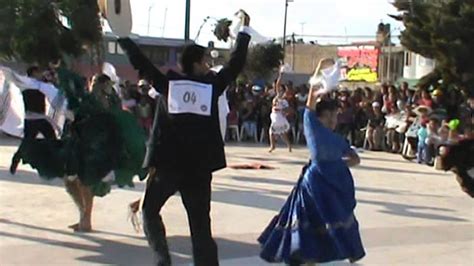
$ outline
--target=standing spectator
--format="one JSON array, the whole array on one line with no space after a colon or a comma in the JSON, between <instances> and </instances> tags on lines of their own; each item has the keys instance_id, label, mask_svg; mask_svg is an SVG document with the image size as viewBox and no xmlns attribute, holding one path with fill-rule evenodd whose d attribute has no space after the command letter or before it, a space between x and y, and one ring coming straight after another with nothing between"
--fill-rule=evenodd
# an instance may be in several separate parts
<instances>
[{"instance_id":1,"label":"standing spectator","mask_svg":"<svg viewBox=\"0 0 474 266\"><path fill-rule=\"evenodd\" d=\"M346 139L350 139L352 143L354 136L353 138L354 119L354 111L350 104L349 100L346 96L342 96L340 99L340 107L338 108L337 123L336 132L342 136Z\"/></svg>"},{"instance_id":2,"label":"standing spectator","mask_svg":"<svg viewBox=\"0 0 474 266\"><path fill-rule=\"evenodd\" d=\"M145 131L148 134L150 131L153 121L152 105L151 104L149 98L148 100L149 95L141 95L141 99L136 108L136 110L139 122L141 126Z\"/></svg>"},{"instance_id":3,"label":"standing spectator","mask_svg":"<svg viewBox=\"0 0 474 266\"><path fill-rule=\"evenodd\" d=\"M425 151L423 159L424 163L428 165L433 166L434 164L434 157L436 156L435 149L435 144L434 140L440 137L438 135L439 127L439 123L438 119L434 118L431 118L427 126L427 136L425 142Z\"/></svg>"},{"instance_id":4,"label":"standing spectator","mask_svg":"<svg viewBox=\"0 0 474 266\"><path fill-rule=\"evenodd\" d=\"M122 109L130 112L135 114L136 110L137 102L132 96L131 88L125 84L124 85L122 89Z\"/></svg>"},{"instance_id":5,"label":"standing spectator","mask_svg":"<svg viewBox=\"0 0 474 266\"><path fill-rule=\"evenodd\" d=\"M460 106L462 103L461 98L457 90L452 89L450 90L449 90L446 96L446 102L445 100L447 114L449 119L453 119L459 115Z\"/></svg>"},{"instance_id":6,"label":"standing spectator","mask_svg":"<svg viewBox=\"0 0 474 266\"><path fill-rule=\"evenodd\" d=\"M405 100L406 105L413 106L417 103L416 94L415 90L408 89L406 92L406 102Z\"/></svg>"},{"instance_id":7,"label":"standing spectator","mask_svg":"<svg viewBox=\"0 0 474 266\"><path fill-rule=\"evenodd\" d=\"M354 136L353 145L357 147L362 147L363 145L364 140L365 136L363 129L367 127L368 121L371 105L364 100L364 101L359 102L359 103L356 107L355 105L354 126Z\"/></svg>"},{"instance_id":8,"label":"standing spectator","mask_svg":"<svg viewBox=\"0 0 474 266\"><path fill-rule=\"evenodd\" d=\"M116 108L121 110L122 103L120 98L114 88L111 79L106 74L101 74L96 77L95 81L92 86L92 90L91 94L96 98L103 107L110 110Z\"/></svg>"},{"instance_id":9,"label":"standing spectator","mask_svg":"<svg viewBox=\"0 0 474 266\"><path fill-rule=\"evenodd\" d=\"M272 97L268 94L265 92L262 94L258 96L260 97L257 97L257 104L258 124L258 128L259 132L263 132L261 133L266 135L264 136L260 136L261 140L264 137L269 137L269 131L271 123L270 115L272 111Z\"/></svg>"},{"instance_id":10,"label":"standing spectator","mask_svg":"<svg viewBox=\"0 0 474 266\"><path fill-rule=\"evenodd\" d=\"M440 89L435 89L432 94L432 102L433 100L432 106L433 110L436 109L441 109L445 107L444 102L443 91Z\"/></svg>"},{"instance_id":11,"label":"standing spectator","mask_svg":"<svg viewBox=\"0 0 474 266\"><path fill-rule=\"evenodd\" d=\"M302 85L301 87L300 85L298 92L295 96L297 104L298 117L302 117L305 109L306 102L308 98L308 89L306 85Z\"/></svg>"},{"instance_id":12,"label":"standing spectator","mask_svg":"<svg viewBox=\"0 0 474 266\"><path fill-rule=\"evenodd\" d=\"M418 129L417 136L418 143L417 146L417 162L421 164L422 163L424 162L425 153L426 145L426 140L428 136L427 125L427 120L423 120L421 123L421 127Z\"/></svg>"},{"instance_id":13,"label":"standing spectator","mask_svg":"<svg viewBox=\"0 0 474 266\"><path fill-rule=\"evenodd\" d=\"M302 132L303 130L303 116L305 109L306 104L308 97L308 89L306 85L302 85L301 87L300 85L298 92L295 97L296 97L297 107L297 128L298 132Z\"/></svg>"},{"instance_id":14,"label":"standing spectator","mask_svg":"<svg viewBox=\"0 0 474 266\"><path fill-rule=\"evenodd\" d=\"M364 90L364 98L366 99L364 99L367 103L371 104L375 99L374 98L374 94L371 88L367 87L365 87Z\"/></svg>"}]
</instances>

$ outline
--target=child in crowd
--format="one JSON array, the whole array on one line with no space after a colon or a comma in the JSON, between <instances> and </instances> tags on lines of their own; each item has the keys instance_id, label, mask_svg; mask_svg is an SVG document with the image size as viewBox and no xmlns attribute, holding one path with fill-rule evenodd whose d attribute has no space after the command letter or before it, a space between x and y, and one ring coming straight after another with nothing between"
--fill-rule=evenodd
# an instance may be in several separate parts
<instances>
[{"instance_id":1,"label":"child in crowd","mask_svg":"<svg viewBox=\"0 0 474 266\"><path fill-rule=\"evenodd\" d=\"M438 119L435 118L431 118L427 126L427 136L425 141L426 143L424 155L423 160L424 158L424 163L425 163L432 166L434 163L435 149L435 145L434 140L438 138L439 123Z\"/></svg>"},{"instance_id":2,"label":"child in crowd","mask_svg":"<svg viewBox=\"0 0 474 266\"><path fill-rule=\"evenodd\" d=\"M428 135L427 126L427 122L428 121L424 120L421 122L421 126L418 130L417 135L418 139L417 150L417 162L421 164L422 163L424 162L424 157L426 145L426 140Z\"/></svg>"}]
</instances>

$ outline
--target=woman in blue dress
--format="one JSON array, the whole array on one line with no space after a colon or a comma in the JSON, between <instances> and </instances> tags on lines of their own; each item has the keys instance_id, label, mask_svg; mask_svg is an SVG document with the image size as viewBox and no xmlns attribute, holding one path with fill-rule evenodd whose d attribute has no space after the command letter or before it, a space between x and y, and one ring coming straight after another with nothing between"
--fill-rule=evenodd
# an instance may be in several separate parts
<instances>
[{"instance_id":1,"label":"woman in blue dress","mask_svg":"<svg viewBox=\"0 0 474 266\"><path fill-rule=\"evenodd\" d=\"M360 160L357 154L342 137L333 132L337 121L337 102L323 95L317 86L313 86L310 90L304 117L304 130L311 156L311 161L304 167L297 183L280 212L271 222L259 238L262 249L260 256L268 262L282 262L292 265L301 265L307 263L321 263L348 259L351 263L359 260L366 255L360 237L358 223L354 215L354 210L356 205L354 183L349 167L359 164Z\"/></svg>"}]
</instances>

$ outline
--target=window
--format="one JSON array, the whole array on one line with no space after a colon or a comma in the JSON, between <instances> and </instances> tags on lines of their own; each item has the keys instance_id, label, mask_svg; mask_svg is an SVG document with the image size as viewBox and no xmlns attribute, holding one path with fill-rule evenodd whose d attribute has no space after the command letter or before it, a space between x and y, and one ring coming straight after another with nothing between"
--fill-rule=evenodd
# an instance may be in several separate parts
<instances>
[{"instance_id":1,"label":"window","mask_svg":"<svg viewBox=\"0 0 474 266\"><path fill-rule=\"evenodd\" d=\"M421 56L420 55L419 65L422 66L433 66L434 64L433 60L431 59L425 58Z\"/></svg>"},{"instance_id":2,"label":"window","mask_svg":"<svg viewBox=\"0 0 474 266\"><path fill-rule=\"evenodd\" d=\"M142 46L141 48L143 52L149 59L152 63L161 66L167 64L169 60L169 49L165 47L151 46Z\"/></svg>"},{"instance_id":3,"label":"window","mask_svg":"<svg viewBox=\"0 0 474 266\"><path fill-rule=\"evenodd\" d=\"M116 47L117 54L122 55L124 55L125 54L123 50L119 44L117 42Z\"/></svg>"},{"instance_id":4,"label":"window","mask_svg":"<svg viewBox=\"0 0 474 266\"><path fill-rule=\"evenodd\" d=\"M412 64L412 53L408 51L406 52L405 53L405 66L411 66Z\"/></svg>"},{"instance_id":5,"label":"window","mask_svg":"<svg viewBox=\"0 0 474 266\"><path fill-rule=\"evenodd\" d=\"M108 53L111 54L116 54L117 52L116 47L116 43L112 41L109 41L108 44Z\"/></svg>"}]
</instances>

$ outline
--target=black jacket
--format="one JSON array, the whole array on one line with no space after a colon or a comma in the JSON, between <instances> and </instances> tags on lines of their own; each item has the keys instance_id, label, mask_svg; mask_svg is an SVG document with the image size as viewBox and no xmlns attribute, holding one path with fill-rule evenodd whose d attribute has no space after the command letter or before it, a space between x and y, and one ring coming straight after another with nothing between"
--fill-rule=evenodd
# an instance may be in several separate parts
<instances>
[{"instance_id":1,"label":"black jacket","mask_svg":"<svg viewBox=\"0 0 474 266\"><path fill-rule=\"evenodd\" d=\"M30 112L38 113L41 114L45 114L46 111L45 96L43 93L38 90L32 89L27 89L22 91L23 101L24 101L25 111Z\"/></svg>"},{"instance_id":2,"label":"black jacket","mask_svg":"<svg viewBox=\"0 0 474 266\"><path fill-rule=\"evenodd\" d=\"M227 65L218 73L211 72L203 77L196 77L181 74L171 70L165 75L158 70L140 50L136 44L128 38L117 40L126 52L132 65L137 69L142 77L152 81L155 88L161 95L158 99L152 131L147 146L147 154L145 158L144 167L154 167L167 170L206 171L214 171L226 167L224 147L220 130L218 111L218 98L229 84L234 81L245 65L250 36L244 33L239 33L235 48ZM211 116L204 116L188 113L182 114L169 114L167 102L169 82L174 80L187 80L212 85Z\"/></svg>"}]
</instances>

